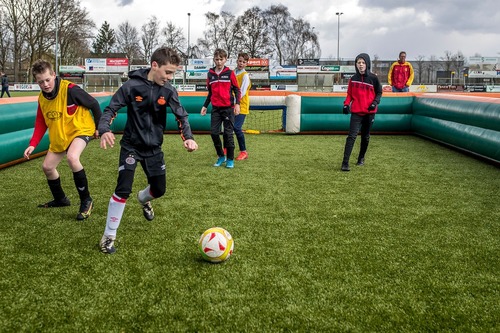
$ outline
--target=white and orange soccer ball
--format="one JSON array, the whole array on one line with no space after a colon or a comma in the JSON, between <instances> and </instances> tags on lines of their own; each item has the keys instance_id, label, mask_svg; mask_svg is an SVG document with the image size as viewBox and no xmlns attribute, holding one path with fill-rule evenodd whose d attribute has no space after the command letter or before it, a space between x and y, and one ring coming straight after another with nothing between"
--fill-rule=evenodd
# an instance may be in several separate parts
<instances>
[{"instance_id":1,"label":"white and orange soccer ball","mask_svg":"<svg viewBox=\"0 0 500 333\"><path fill-rule=\"evenodd\" d=\"M214 263L222 262L228 259L231 255L233 251L234 245L234 241L231 235L228 231L223 228L219 227L214 227L206 230L201 236L198 243L200 251L204 260Z\"/></svg>"}]
</instances>

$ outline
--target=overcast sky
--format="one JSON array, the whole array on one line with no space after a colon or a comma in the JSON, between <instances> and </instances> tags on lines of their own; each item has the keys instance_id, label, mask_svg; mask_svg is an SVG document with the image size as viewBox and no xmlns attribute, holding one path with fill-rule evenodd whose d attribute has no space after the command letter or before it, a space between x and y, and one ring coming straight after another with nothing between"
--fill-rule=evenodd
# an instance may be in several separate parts
<instances>
[{"instance_id":1,"label":"overcast sky","mask_svg":"<svg viewBox=\"0 0 500 333\"><path fill-rule=\"evenodd\" d=\"M353 58L361 52L366 52L372 57L376 55L382 60L392 60L397 58L399 51L405 50L410 61L419 56L441 58L447 50L456 54L459 50L465 57L476 56L500 57L500 6L498 0L473 1L469 0L415 0L411 1L393 0L286 0L279 1L263 0L126 0L82 0L81 5L85 7L99 29L105 20L115 29L124 21L128 21L139 29L154 14L161 22L163 28L170 21L184 30L187 40L188 26L188 17L187 13L191 13L190 22L190 40L193 45L198 38L202 38L205 27L205 13L226 11L238 16L251 7L256 6L264 10L273 5L281 4L287 7L293 18L302 18L311 24L318 34L322 51L321 58L337 58L338 17L335 12L342 12L340 19L340 58Z\"/></svg>"}]
</instances>

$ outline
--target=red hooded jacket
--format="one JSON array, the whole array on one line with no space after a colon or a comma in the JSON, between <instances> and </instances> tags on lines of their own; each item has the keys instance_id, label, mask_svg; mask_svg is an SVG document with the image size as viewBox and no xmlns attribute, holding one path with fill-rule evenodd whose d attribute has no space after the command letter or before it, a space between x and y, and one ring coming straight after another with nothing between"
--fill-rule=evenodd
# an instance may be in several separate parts
<instances>
[{"instance_id":1,"label":"red hooded jacket","mask_svg":"<svg viewBox=\"0 0 500 333\"><path fill-rule=\"evenodd\" d=\"M370 71L371 63L369 55L365 53L361 53L356 57L355 62L356 63L360 57L364 59L367 67L365 73L361 74L356 65L356 74L353 75L348 84L347 95L343 105L350 105L351 112L362 115L377 112L377 107L373 110L368 110L368 107L373 103L377 106L379 105L382 94L382 87L377 76Z\"/></svg>"}]
</instances>

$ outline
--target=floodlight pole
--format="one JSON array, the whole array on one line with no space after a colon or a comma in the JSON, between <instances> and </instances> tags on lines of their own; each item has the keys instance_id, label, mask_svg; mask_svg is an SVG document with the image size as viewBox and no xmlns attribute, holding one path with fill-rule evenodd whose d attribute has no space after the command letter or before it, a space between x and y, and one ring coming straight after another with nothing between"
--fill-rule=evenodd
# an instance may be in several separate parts
<instances>
[{"instance_id":1,"label":"floodlight pole","mask_svg":"<svg viewBox=\"0 0 500 333\"><path fill-rule=\"evenodd\" d=\"M189 59L190 55L190 19L191 13L188 13L188 40L187 55L187 59Z\"/></svg>"},{"instance_id":2,"label":"floodlight pole","mask_svg":"<svg viewBox=\"0 0 500 333\"><path fill-rule=\"evenodd\" d=\"M190 48L190 19L191 13L187 12L188 18L188 31L187 50L185 64L184 76L183 80L184 80L183 84L185 85L186 84L188 64L189 60ZM184 90L185 86L183 89Z\"/></svg>"},{"instance_id":3,"label":"floodlight pole","mask_svg":"<svg viewBox=\"0 0 500 333\"><path fill-rule=\"evenodd\" d=\"M343 15L343 12L336 12L336 13L338 20L338 26L337 33L338 31L337 42L337 63L340 67L340 55L339 51L340 47L340 16ZM341 75L339 71L338 81L337 81L339 85L341 81Z\"/></svg>"},{"instance_id":4,"label":"floodlight pole","mask_svg":"<svg viewBox=\"0 0 500 333\"><path fill-rule=\"evenodd\" d=\"M338 18L338 30L337 47L337 60L339 66L340 64L339 50L340 44L340 16L343 15L343 12L336 12L336 14Z\"/></svg>"},{"instance_id":5,"label":"floodlight pole","mask_svg":"<svg viewBox=\"0 0 500 333\"><path fill-rule=\"evenodd\" d=\"M55 2L55 70L56 76L58 73L58 0L53 1Z\"/></svg>"}]
</instances>

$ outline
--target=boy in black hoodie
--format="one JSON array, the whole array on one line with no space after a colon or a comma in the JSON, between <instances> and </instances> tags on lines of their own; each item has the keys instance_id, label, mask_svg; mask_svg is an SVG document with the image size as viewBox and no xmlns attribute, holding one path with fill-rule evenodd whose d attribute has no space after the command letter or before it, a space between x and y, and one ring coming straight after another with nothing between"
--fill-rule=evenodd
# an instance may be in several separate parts
<instances>
[{"instance_id":1,"label":"boy in black hoodie","mask_svg":"<svg viewBox=\"0 0 500 333\"><path fill-rule=\"evenodd\" d=\"M127 119L120 145L120 153L117 184L114 192L109 202L105 229L99 245L102 253L113 254L115 250L114 244L118 228L122 219L126 203L132 191L136 166L140 164L147 177L148 185L138 192L137 199L142 208L145 219L151 222L155 217L151 201L164 195L166 190L166 168L162 146L167 116L167 106L171 109L178 123L184 148L190 153L199 147L194 140L188 119L188 113L180 103L177 91L170 82L173 78L181 61L180 57L172 48L162 47L153 52L151 59L151 67L129 72L129 79L118 89L105 109L99 123L100 144L101 148L113 147L115 143L115 137L111 130L111 123L121 108L127 107Z\"/></svg>"},{"instance_id":2,"label":"boy in black hoodie","mask_svg":"<svg viewBox=\"0 0 500 333\"><path fill-rule=\"evenodd\" d=\"M382 87L377 76L370 72L371 67L371 63L369 55L365 53L361 53L355 59L356 74L349 80L347 94L343 108L343 113L347 114L351 113L349 134L346 141L343 160L341 168L342 171L350 171L349 164L349 159L358 133L361 128L361 145L357 163L358 167L364 165L365 154L368 147L370 136L370 130L373 124L377 107L380 102L382 91Z\"/></svg>"}]
</instances>

